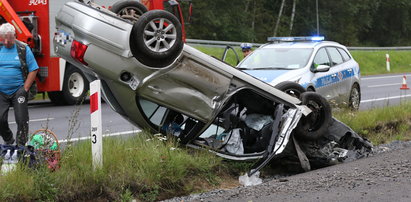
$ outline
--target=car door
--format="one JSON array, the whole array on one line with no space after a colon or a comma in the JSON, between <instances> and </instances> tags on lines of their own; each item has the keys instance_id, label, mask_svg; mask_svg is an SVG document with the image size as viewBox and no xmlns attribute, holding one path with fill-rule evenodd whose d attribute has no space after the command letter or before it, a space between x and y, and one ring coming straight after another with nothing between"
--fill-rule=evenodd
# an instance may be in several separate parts
<instances>
[{"instance_id":1,"label":"car door","mask_svg":"<svg viewBox=\"0 0 411 202\"><path fill-rule=\"evenodd\" d=\"M311 67L311 71L313 72L312 84L314 87L316 92L317 92L326 98L327 100L336 98L338 95L340 90L338 88L338 82L337 84L338 79L337 74L338 74L338 70L337 68L333 68L331 63L330 58L325 47L323 47L318 50L314 58L313 63ZM315 69L320 65L326 65L330 67L329 71L323 72L319 72Z\"/></svg>"},{"instance_id":2,"label":"car door","mask_svg":"<svg viewBox=\"0 0 411 202\"><path fill-rule=\"evenodd\" d=\"M347 94L349 94L351 87L352 72L352 68L344 62L344 60L340 53L337 49L336 47L327 47L326 49L330 57L332 69L336 70L335 71L336 77L337 77L335 82L336 86L338 89L338 94L336 98L336 100L343 101Z\"/></svg>"},{"instance_id":3,"label":"car door","mask_svg":"<svg viewBox=\"0 0 411 202\"><path fill-rule=\"evenodd\" d=\"M355 82L359 82L359 80L354 76L357 74L359 74L359 68L358 63L355 62L346 51L342 48L337 48L337 49L341 55L344 61L344 67L343 76L346 81L347 85L344 85L342 90L345 98L348 98L350 95L352 87Z\"/></svg>"}]
</instances>

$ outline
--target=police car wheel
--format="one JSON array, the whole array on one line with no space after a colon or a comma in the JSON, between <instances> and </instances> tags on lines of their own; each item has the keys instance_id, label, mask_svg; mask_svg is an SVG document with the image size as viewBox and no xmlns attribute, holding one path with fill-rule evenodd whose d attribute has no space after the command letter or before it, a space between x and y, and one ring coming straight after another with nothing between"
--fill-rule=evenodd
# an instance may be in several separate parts
<instances>
[{"instance_id":1,"label":"police car wheel","mask_svg":"<svg viewBox=\"0 0 411 202\"><path fill-rule=\"evenodd\" d=\"M284 92L294 97L299 98L300 98L301 94L307 91L299 84L294 82L289 81L285 81L280 83L276 85L275 84L275 88Z\"/></svg>"},{"instance_id":2,"label":"police car wheel","mask_svg":"<svg viewBox=\"0 0 411 202\"><path fill-rule=\"evenodd\" d=\"M138 61L145 65L153 67L164 67L170 65L178 56L182 51L183 48L182 31L181 25L178 19L172 14L166 11L160 10L154 10L145 12L133 26L130 36L130 48L133 55Z\"/></svg>"},{"instance_id":3,"label":"police car wheel","mask_svg":"<svg viewBox=\"0 0 411 202\"><path fill-rule=\"evenodd\" d=\"M354 84L350 92L349 103L349 107L351 110L355 110L355 111L359 110L360 100L361 102L361 97L360 88L358 84Z\"/></svg>"},{"instance_id":4,"label":"police car wheel","mask_svg":"<svg viewBox=\"0 0 411 202\"><path fill-rule=\"evenodd\" d=\"M323 137L326 133L331 122L332 118L331 112L331 108L329 104L326 99L317 93L313 92L306 92L301 94L301 98L302 104L310 108L312 112L306 116L303 116L295 129L297 139L298 138L309 140L315 140Z\"/></svg>"},{"instance_id":5,"label":"police car wheel","mask_svg":"<svg viewBox=\"0 0 411 202\"><path fill-rule=\"evenodd\" d=\"M138 20L141 15L147 12L147 8L142 4L137 1L133 0L128 0L124 1L119 1L114 4L113 5L110 10L115 13L120 17L133 23L134 23Z\"/></svg>"}]
</instances>

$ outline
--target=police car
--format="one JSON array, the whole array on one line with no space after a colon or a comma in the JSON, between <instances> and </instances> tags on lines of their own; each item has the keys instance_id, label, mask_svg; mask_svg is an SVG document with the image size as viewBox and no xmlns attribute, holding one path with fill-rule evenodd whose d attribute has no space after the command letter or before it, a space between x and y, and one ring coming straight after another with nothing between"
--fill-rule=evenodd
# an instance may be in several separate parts
<instances>
[{"instance_id":1,"label":"police car","mask_svg":"<svg viewBox=\"0 0 411 202\"><path fill-rule=\"evenodd\" d=\"M249 74L280 89L295 94L297 98L302 91L316 91L328 100L339 105L348 105L351 109L358 110L361 98L360 83L360 69L358 64L353 58L345 46L335 42L328 41L324 41L324 37L268 37L269 43L265 44L256 50L242 61L237 67Z\"/></svg>"}]
</instances>

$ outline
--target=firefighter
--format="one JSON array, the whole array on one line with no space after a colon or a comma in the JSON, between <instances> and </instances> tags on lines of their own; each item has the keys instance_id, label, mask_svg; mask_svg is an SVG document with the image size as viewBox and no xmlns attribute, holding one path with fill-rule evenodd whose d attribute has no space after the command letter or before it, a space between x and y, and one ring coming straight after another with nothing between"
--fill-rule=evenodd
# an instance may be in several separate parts
<instances>
[{"instance_id":1,"label":"firefighter","mask_svg":"<svg viewBox=\"0 0 411 202\"><path fill-rule=\"evenodd\" d=\"M252 44L250 43L241 43L240 46L242 50L243 56L244 58L248 56L248 55L252 53Z\"/></svg>"},{"instance_id":2,"label":"firefighter","mask_svg":"<svg viewBox=\"0 0 411 202\"><path fill-rule=\"evenodd\" d=\"M28 123L29 119L27 99L29 90L35 78L39 68L34 56L29 47L21 42L17 41L15 29L10 23L5 23L0 26L0 40L1 44L0 51L0 134L6 144L13 144L15 141L13 134L8 125L8 112L10 107L13 107L17 126L17 132L16 136L17 142L17 146L24 146L28 139ZM25 53L25 66L22 62L20 55ZM21 51L25 50L24 53Z\"/></svg>"}]
</instances>

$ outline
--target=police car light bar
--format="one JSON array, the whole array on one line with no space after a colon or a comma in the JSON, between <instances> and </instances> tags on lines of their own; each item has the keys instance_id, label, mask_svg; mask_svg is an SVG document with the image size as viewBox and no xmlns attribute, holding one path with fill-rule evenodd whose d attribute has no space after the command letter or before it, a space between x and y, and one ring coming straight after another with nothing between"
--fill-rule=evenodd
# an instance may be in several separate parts
<instances>
[{"instance_id":1,"label":"police car light bar","mask_svg":"<svg viewBox=\"0 0 411 202\"><path fill-rule=\"evenodd\" d=\"M306 37L268 37L267 40L271 42L280 41L288 42L301 41L322 41L324 40L324 36L310 36Z\"/></svg>"}]
</instances>

